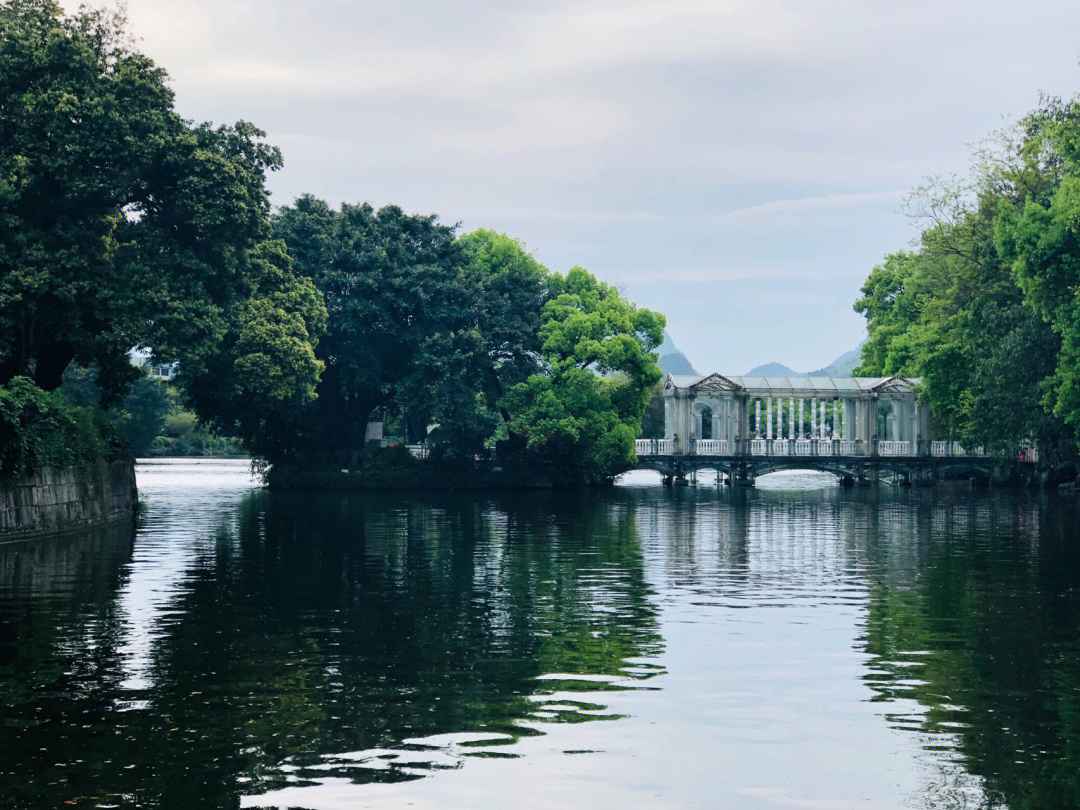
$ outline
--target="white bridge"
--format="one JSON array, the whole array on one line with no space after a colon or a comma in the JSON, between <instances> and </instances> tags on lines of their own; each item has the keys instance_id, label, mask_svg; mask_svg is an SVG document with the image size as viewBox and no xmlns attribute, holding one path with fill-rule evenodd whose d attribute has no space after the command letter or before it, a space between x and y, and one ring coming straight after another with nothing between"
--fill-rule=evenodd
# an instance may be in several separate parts
<instances>
[{"instance_id":1,"label":"white bridge","mask_svg":"<svg viewBox=\"0 0 1080 810\"><path fill-rule=\"evenodd\" d=\"M929 409L917 400L918 379L817 377L730 377L714 374L703 376L668 376L665 386L665 439L638 439L635 446L640 467L659 470L668 480L680 479L697 468L712 468L727 475L730 482L752 484L754 476L782 469L822 469L837 473L845 481L865 482L883 472L897 473L910 482L928 483L950 469L988 476L996 475L995 462L1013 464L1037 461L1036 452L1029 447L1010 459L992 458L980 448L963 448L957 442L931 438Z\"/></svg>"}]
</instances>

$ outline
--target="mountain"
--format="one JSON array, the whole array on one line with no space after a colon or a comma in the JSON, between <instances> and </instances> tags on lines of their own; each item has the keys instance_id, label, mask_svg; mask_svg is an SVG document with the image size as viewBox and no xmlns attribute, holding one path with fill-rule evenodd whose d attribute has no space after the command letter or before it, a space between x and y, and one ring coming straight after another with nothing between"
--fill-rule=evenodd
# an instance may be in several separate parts
<instances>
[{"instance_id":1,"label":"mountain","mask_svg":"<svg viewBox=\"0 0 1080 810\"><path fill-rule=\"evenodd\" d=\"M852 372L861 363L861 344L860 347L845 353L841 355L826 367L810 372L808 376L837 377L847 377L852 376Z\"/></svg>"},{"instance_id":2,"label":"mountain","mask_svg":"<svg viewBox=\"0 0 1080 810\"><path fill-rule=\"evenodd\" d=\"M688 359L675 345L665 329L663 342L657 350L659 356L658 365L665 374L688 375L694 375L698 374Z\"/></svg>"},{"instance_id":3,"label":"mountain","mask_svg":"<svg viewBox=\"0 0 1080 810\"><path fill-rule=\"evenodd\" d=\"M857 348L842 354L825 367L804 373L795 371L780 363L774 362L757 366L744 376L775 376L780 377L789 376L830 377L850 377L855 368L860 364L862 343Z\"/></svg>"},{"instance_id":4,"label":"mountain","mask_svg":"<svg viewBox=\"0 0 1080 810\"><path fill-rule=\"evenodd\" d=\"M757 366L744 376L767 376L788 377L803 376L803 375L777 362L773 362Z\"/></svg>"}]
</instances>

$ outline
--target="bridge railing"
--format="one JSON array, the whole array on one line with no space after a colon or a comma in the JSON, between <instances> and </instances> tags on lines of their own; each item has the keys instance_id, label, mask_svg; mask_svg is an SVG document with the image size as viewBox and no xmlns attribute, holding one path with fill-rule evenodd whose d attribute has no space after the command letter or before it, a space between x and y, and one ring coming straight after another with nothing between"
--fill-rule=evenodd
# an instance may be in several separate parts
<instances>
[{"instance_id":1,"label":"bridge railing","mask_svg":"<svg viewBox=\"0 0 1080 810\"><path fill-rule=\"evenodd\" d=\"M932 456L939 457L987 457L984 447L978 446L969 450L962 446L959 442L951 441L932 441L930 450Z\"/></svg>"},{"instance_id":2,"label":"bridge railing","mask_svg":"<svg viewBox=\"0 0 1080 810\"><path fill-rule=\"evenodd\" d=\"M635 453L639 456L672 455L674 452L674 439L637 439L635 442Z\"/></svg>"},{"instance_id":3,"label":"bridge railing","mask_svg":"<svg viewBox=\"0 0 1080 810\"><path fill-rule=\"evenodd\" d=\"M880 456L907 456L911 454L911 443L906 441L880 440L877 443L877 449Z\"/></svg>"},{"instance_id":4,"label":"bridge railing","mask_svg":"<svg viewBox=\"0 0 1080 810\"><path fill-rule=\"evenodd\" d=\"M733 456L741 454L765 457L790 456L833 457L858 457L868 455L887 457L914 456L913 449L917 447L920 455L927 452L934 457L983 458L988 456L983 447L967 448L954 441L929 441L929 447L923 442L876 440L868 446L866 442L850 439L772 439L756 438L751 440L699 439L689 441L689 455L704 456ZM636 439L635 451L638 456L675 456L675 441L671 439ZM427 457L426 446L409 446L409 451L420 458ZM1037 458L1035 449L1027 448L1022 451L1021 460L1033 461Z\"/></svg>"},{"instance_id":5,"label":"bridge railing","mask_svg":"<svg viewBox=\"0 0 1080 810\"><path fill-rule=\"evenodd\" d=\"M730 454L729 444L727 440L723 439L699 439L694 441L694 452L696 455L719 456Z\"/></svg>"}]
</instances>

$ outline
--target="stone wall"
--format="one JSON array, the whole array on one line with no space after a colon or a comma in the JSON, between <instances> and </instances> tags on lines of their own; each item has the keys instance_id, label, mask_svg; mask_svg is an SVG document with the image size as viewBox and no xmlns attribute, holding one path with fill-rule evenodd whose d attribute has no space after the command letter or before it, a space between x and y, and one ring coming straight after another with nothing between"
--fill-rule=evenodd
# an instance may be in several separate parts
<instances>
[{"instance_id":1,"label":"stone wall","mask_svg":"<svg viewBox=\"0 0 1080 810\"><path fill-rule=\"evenodd\" d=\"M137 497L133 462L115 462L98 464L53 471L40 471L31 476L0 483L0 543L43 537L124 520L133 520Z\"/></svg>"}]
</instances>

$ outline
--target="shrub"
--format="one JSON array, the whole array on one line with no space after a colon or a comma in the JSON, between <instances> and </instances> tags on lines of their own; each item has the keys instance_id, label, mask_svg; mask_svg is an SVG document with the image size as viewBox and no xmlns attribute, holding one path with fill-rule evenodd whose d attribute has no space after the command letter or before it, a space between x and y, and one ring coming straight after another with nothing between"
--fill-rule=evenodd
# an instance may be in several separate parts
<instances>
[{"instance_id":1,"label":"shrub","mask_svg":"<svg viewBox=\"0 0 1080 810\"><path fill-rule=\"evenodd\" d=\"M104 460L108 461L131 457L127 444L95 409L72 405L61 391L45 392L26 377L15 377L5 386L0 386L0 478L12 478L43 469L56 469Z\"/></svg>"}]
</instances>

